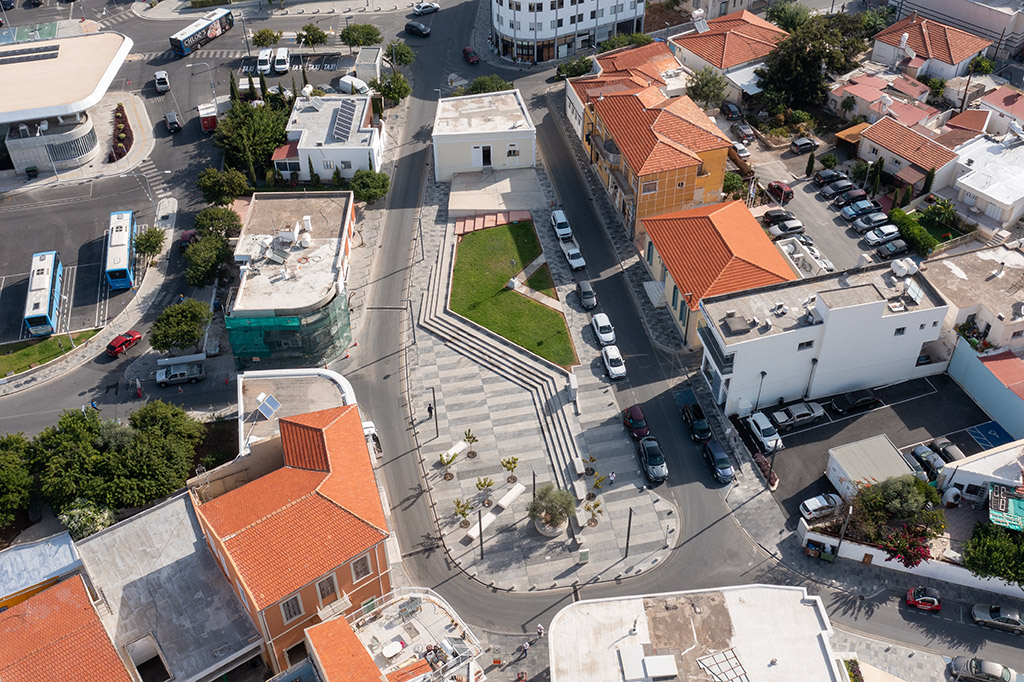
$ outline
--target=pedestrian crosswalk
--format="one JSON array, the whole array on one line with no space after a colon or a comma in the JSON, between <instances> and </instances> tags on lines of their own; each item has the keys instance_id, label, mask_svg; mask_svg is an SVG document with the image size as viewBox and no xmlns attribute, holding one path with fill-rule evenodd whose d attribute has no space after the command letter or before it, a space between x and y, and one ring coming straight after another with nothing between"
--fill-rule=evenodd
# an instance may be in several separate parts
<instances>
[{"instance_id":1,"label":"pedestrian crosswalk","mask_svg":"<svg viewBox=\"0 0 1024 682\"><path fill-rule=\"evenodd\" d=\"M154 195L156 201L165 198L170 197L171 193L166 180L169 176L158 168L148 156L139 165L136 169L137 172L145 177Z\"/></svg>"},{"instance_id":2,"label":"pedestrian crosswalk","mask_svg":"<svg viewBox=\"0 0 1024 682\"><path fill-rule=\"evenodd\" d=\"M204 49L197 54L214 59L222 59L226 60L235 59L241 59L247 56L246 50L228 50ZM168 62L180 59L182 57L169 48L168 50L161 52L153 52L135 53L144 60L152 62Z\"/></svg>"},{"instance_id":3,"label":"pedestrian crosswalk","mask_svg":"<svg viewBox=\"0 0 1024 682\"><path fill-rule=\"evenodd\" d=\"M131 20L138 16L131 10L127 10L116 14L99 14L95 20L101 29L106 29Z\"/></svg>"}]
</instances>

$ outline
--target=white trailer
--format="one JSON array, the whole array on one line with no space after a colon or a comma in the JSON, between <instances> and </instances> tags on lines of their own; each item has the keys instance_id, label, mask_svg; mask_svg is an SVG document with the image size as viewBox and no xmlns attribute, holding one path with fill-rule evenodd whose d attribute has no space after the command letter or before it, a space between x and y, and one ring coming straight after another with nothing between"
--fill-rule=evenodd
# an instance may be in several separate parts
<instances>
[{"instance_id":1,"label":"white trailer","mask_svg":"<svg viewBox=\"0 0 1024 682\"><path fill-rule=\"evenodd\" d=\"M828 465L825 474L844 500L848 502L852 500L861 486L875 484L891 477L913 474L913 470L890 440L884 433L863 440L829 449Z\"/></svg>"}]
</instances>

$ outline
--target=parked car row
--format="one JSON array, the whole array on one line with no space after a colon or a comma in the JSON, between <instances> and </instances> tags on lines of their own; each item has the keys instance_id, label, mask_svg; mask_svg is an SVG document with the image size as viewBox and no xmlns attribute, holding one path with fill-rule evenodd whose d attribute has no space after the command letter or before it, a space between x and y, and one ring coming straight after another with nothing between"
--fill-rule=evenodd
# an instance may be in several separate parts
<instances>
[{"instance_id":1,"label":"parked car row","mask_svg":"<svg viewBox=\"0 0 1024 682\"><path fill-rule=\"evenodd\" d=\"M674 392L674 397L684 423L689 427L692 440L700 445L701 456L711 472L714 479L720 483L729 483L734 479L735 474L726 451L719 441L714 438L710 424L693 391L689 389Z\"/></svg>"}]
</instances>

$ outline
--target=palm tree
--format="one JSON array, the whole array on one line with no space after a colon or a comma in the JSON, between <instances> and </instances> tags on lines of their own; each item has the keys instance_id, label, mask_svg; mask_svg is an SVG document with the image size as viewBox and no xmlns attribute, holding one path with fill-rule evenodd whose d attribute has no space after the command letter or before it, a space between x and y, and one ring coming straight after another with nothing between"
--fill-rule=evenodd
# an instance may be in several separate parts
<instances>
[{"instance_id":1,"label":"palm tree","mask_svg":"<svg viewBox=\"0 0 1024 682\"><path fill-rule=\"evenodd\" d=\"M856 107L856 99L851 95L843 99L840 104L840 109L848 116L853 112Z\"/></svg>"}]
</instances>

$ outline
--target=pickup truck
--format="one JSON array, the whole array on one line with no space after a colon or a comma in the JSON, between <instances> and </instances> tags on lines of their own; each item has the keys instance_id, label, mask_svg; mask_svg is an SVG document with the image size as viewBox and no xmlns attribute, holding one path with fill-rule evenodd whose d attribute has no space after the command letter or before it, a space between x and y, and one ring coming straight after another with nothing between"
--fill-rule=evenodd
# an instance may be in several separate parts
<instances>
[{"instance_id":1,"label":"pickup truck","mask_svg":"<svg viewBox=\"0 0 1024 682\"><path fill-rule=\"evenodd\" d=\"M675 401L680 410L683 421L687 423L691 431L691 439L697 442L709 441L712 436L710 425L700 406L692 389L684 389L673 393Z\"/></svg>"},{"instance_id":2,"label":"pickup truck","mask_svg":"<svg viewBox=\"0 0 1024 682\"><path fill-rule=\"evenodd\" d=\"M572 270L580 270L586 268L586 263L575 238L570 237L569 239L560 240L559 245L567 262Z\"/></svg>"},{"instance_id":3,"label":"pickup truck","mask_svg":"<svg viewBox=\"0 0 1024 682\"><path fill-rule=\"evenodd\" d=\"M205 378L205 373L202 363L190 363L169 366L159 369L156 375L157 384L163 388L171 384L190 383L194 383Z\"/></svg>"}]
</instances>

